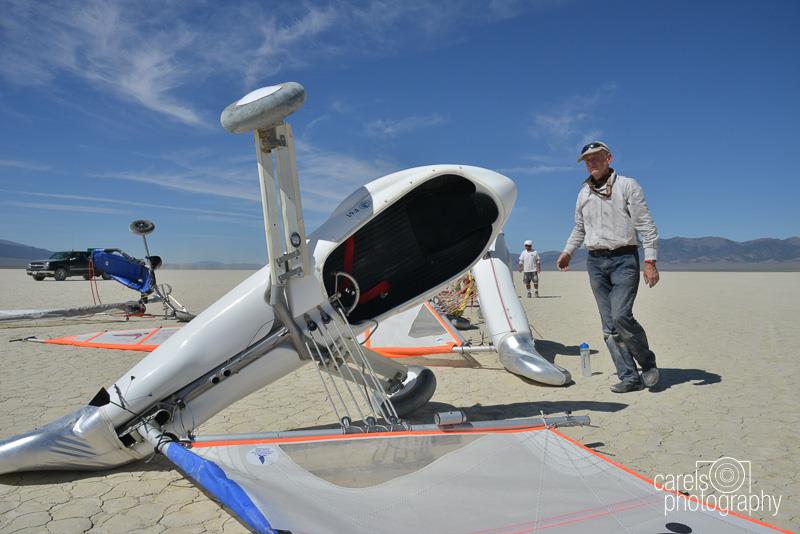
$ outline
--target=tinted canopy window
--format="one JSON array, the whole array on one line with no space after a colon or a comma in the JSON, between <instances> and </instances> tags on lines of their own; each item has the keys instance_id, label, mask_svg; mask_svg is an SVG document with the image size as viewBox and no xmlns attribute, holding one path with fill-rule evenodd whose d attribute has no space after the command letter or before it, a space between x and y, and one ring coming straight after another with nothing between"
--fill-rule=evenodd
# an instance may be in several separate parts
<instances>
[{"instance_id":1,"label":"tinted canopy window","mask_svg":"<svg viewBox=\"0 0 800 534\"><path fill-rule=\"evenodd\" d=\"M353 324L370 319L406 302L418 294L427 292L457 274L466 270L487 245L492 233L492 226L500 213L491 197L477 191L473 183L462 176L449 174L434 178L416 188L377 216L335 249L326 260L324 268L325 284L329 295L333 294L335 285L335 273L339 271L352 275L358 283L361 293L358 305L348 318Z\"/></svg>"}]
</instances>

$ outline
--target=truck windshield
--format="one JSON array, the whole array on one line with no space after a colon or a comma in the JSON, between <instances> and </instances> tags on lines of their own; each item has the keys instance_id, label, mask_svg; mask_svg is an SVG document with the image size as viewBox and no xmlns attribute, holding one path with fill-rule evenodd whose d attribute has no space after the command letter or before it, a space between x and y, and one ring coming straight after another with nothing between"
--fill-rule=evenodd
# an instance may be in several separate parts
<instances>
[{"instance_id":1,"label":"truck windshield","mask_svg":"<svg viewBox=\"0 0 800 534\"><path fill-rule=\"evenodd\" d=\"M69 252L57 252L52 255L51 255L49 259L65 259L69 257Z\"/></svg>"}]
</instances>

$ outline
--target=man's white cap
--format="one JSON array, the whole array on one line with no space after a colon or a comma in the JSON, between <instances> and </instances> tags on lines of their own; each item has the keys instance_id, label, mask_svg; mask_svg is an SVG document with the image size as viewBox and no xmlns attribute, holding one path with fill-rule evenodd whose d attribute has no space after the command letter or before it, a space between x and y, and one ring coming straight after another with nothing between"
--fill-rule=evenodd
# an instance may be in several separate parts
<instances>
[{"instance_id":1,"label":"man's white cap","mask_svg":"<svg viewBox=\"0 0 800 534\"><path fill-rule=\"evenodd\" d=\"M533 244L532 240L527 240L524 242L524 246L532 246Z\"/></svg>"},{"instance_id":2,"label":"man's white cap","mask_svg":"<svg viewBox=\"0 0 800 534\"><path fill-rule=\"evenodd\" d=\"M605 151L611 154L611 151L607 144L601 141L594 141L587 144L582 148L579 156L576 161L581 162L587 155L601 151Z\"/></svg>"}]
</instances>

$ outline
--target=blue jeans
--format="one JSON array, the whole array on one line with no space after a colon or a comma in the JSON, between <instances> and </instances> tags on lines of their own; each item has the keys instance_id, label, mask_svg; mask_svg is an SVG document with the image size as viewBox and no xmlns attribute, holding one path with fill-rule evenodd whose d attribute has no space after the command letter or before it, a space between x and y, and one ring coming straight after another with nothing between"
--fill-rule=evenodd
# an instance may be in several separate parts
<instances>
[{"instance_id":1,"label":"blue jeans","mask_svg":"<svg viewBox=\"0 0 800 534\"><path fill-rule=\"evenodd\" d=\"M645 371L655 367L655 354L650 350L645 331L633 316L633 306L638 290L640 277L638 252L616 256L587 256L587 268L593 293L600 313L604 337L620 380L624 382L641 382L636 363Z\"/></svg>"}]
</instances>

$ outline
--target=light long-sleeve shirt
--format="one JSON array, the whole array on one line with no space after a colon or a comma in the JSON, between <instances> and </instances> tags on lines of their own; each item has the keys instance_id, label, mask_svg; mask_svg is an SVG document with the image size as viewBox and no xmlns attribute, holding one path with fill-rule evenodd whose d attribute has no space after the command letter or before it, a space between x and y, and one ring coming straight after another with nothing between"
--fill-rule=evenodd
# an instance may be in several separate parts
<instances>
[{"instance_id":1,"label":"light long-sleeve shirt","mask_svg":"<svg viewBox=\"0 0 800 534\"><path fill-rule=\"evenodd\" d=\"M606 249L611 250L630 245L639 245L637 232L641 238L644 249L645 260L656 260L659 240L657 229L649 212L642 188L635 179L619 175L614 171L605 186L598 191L593 190L588 180L579 192L576 204L575 225L567 241L564 251L572 256L584 242L588 250ZM612 194L606 195L609 188Z\"/></svg>"}]
</instances>

